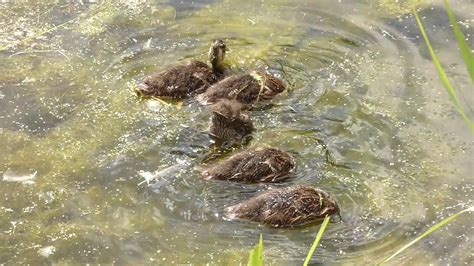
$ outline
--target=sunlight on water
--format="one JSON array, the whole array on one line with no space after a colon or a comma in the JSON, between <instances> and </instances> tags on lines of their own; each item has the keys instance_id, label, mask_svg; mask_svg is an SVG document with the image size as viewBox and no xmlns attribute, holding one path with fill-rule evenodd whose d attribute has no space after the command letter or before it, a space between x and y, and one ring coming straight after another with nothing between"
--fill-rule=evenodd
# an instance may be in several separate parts
<instances>
[{"instance_id":1,"label":"sunlight on water","mask_svg":"<svg viewBox=\"0 0 474 266\"><path fill-rule=\"evenodd\" d=\"M342 222L330 224L314 257L316 262L357 264L372 263L390 254L442 218L472 204L473 139L452 109L421 39L413 17L406 12L414 1L367 1L203 1L194 2L162 1L155 3L102 1L97 3L49 4L38 1L34 3L0 3L0 67L0 192L0 240L0 263L162 263L227 264L246 263L249 249L263 233L266 263L301 265L319 227L315 226L291 229L272 229L242 221L227 221L223 216L225 208L269 188L300 184L319 187L333 194L341 207ZM288 82L289 90L251 112L256 131L247 147L273 146L288 150L297 160L296 177L279 184L244 184L200 180L199 171L211 154L213 142L206 132L210 115L205 108L191 100L180 104L138 99L134 92L136 82L151 72L192 59L207 60L208 44L215 38L224 38L230 50L227 61L235 72L266 70ZM472 261L470 217L462 218L408 250L396 260L403 263L463 264ZM474 100L468 92L472 85L464 71L446 15L439 4L422 6L420 13L427 24L432 38L457 86L465 92L464 103L473 106ZM472 2L462 0L454 6L468 38L472 38Z\"/></svg>"}]
</instances>

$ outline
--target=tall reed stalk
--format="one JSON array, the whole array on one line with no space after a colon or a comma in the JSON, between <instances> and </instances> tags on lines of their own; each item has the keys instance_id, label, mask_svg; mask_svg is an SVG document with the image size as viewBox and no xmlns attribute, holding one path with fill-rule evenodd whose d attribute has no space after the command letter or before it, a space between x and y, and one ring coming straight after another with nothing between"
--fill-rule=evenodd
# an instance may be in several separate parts
<instances>
[{"instance_id":1,"label":"tall reed stalk","mask_svg":"<svg viewBox=\"0 0 474 266\"><path fill-rule=\"evenodd\" d=\"M399 249L391 255L387 257L382 261L379 263L382 264L388 262L401 253L419 241L423 239L432 233L438 230L442 227L449 223L460 216L462 214L466 212L470 212L474 211L474 206L471 207L463 210L442 220L428 229L428 230L421 235Z\"/></svg>"},{"instance_id":2,"label":"tall reed stalk","mask_svg":"<svg viewBox=\"0 0 474 266\"><path fill-rule=\"evenodd\" d=\"M328 216L326 216L318 232L316 237L308 254L303 264L305 266L307 266L311 259L320 241L325 230L330 219L330 217Z\"/></svg>"},{"instance_id":3,"label":"tall reed stalk","mask_svg":"<svg viewBox=\"0 0 474 266\"><path fill-rule=\"evenodd\" d=\"M425 29L419 16L416 10L413 11L414 14L421 33L437 71L442 83L451 99L456 110L463 119L465 123L471 131L474 134L474 123L466 114L463 109L456 91L447 76L445 71L442 66L436 54L426 33ZM466 66L468 69L472 67L468 64L472 64L472 53L470 58L467 52L463 52L465 49L469 49L466 44L459 40L465 40L457 25L456 21L454 21L453 27L459 46L465 48L461 48L462 53L466 55ZM449 8L448 14L454 20L454 17ZM444 2L448 7L447 1ZM456 35L456 30L458 32Z\"/></svg>"}]
</instances>

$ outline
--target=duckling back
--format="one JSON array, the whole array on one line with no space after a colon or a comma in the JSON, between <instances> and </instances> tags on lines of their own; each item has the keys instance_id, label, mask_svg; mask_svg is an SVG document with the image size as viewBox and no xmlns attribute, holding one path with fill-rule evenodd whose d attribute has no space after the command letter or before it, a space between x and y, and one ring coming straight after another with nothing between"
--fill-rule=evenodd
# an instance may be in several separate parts
<instances>
[{"instance_id":1,"label":"duckling back","mask_svg":"<svg viewBox=\"0 0 474 266\"><path fill-rule=\"evenodd\" d=\"M272 227L291 227L315 222L323 218L327 215L331 216L339 213L339 208L336 202L328 193L321 190L305 186L292 186L279 189L274 189L267 191L226 209L228 218L231 219L244 219L265 224Z\"/></svg>"},{"instance_id":2,"label":"duckling back","mask_svg":"<svg viewBox=\"0 0 474 266\"><path fill-rule=\"evenodd\" d=\"M208 88L205 92L197 96L197 99L201 104L206 105L215 103L221 99L232 99L247 105L251 105L259 101L272 99L276 95L284 91L287 88L281 80L269 74L261 72L253 72L249 74L243 74L230 76Z\"/></svg>"},{"instance_id":3,"label":"duckling back","mask_svg":"<svg viewBox=\"0 0 474 266\"><path fill-rule=\"evenodd\" d=\"M193 61L186 65L175 66L147 77L138 85L137 93L144 96L167 97L178 98L185 98L197 93L206 91L205 90L220 79L213 70L206 64L199 61Z\"/></svg>"},{"instance_id":4,"label":"duckling back","mask_svg":"<svg viewBox=\"0 0 474 266\"><path fill-rule=\"evenodd\" d=\"M254 183L259 182L278 182L284 180L289 177L289 173L295 168L295 163L293 157L286 152L273 148L258 148L255 149L243 151L234 155L229 158L210 167L202 173L202 177L207 180L213 179L216 180L226 180L230 181Z\"/></svg>"}]
</instances>

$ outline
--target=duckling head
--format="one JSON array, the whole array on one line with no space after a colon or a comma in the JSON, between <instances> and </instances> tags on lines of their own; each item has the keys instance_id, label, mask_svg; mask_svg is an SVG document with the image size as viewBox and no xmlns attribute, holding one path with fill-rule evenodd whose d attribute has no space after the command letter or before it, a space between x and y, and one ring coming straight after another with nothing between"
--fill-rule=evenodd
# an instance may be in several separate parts
<instances>
[{"instance_id":1,"label":"duckling head","mask_svg":"<svg viewBox=\"0 0 474 266\"><path fill-rule=\"evenodd\" d=\"M244 106L237 102L232 100L222 99L211 107L212 114L210 124L210 134L218 139L223 140L233 145L239 143L253 131L253 125L250 117Z\"/></svg>"},{"instance_id":2,"label":"duckling head","mask_svg":"<svg viewBox=\"0 0 474 266\"><path fill-rule=\"evenodd\" d=\"M216 39L213 43L210 48L209 53L209 59L213 69L220 71L224 68L224 63L223 63L226 51L227 51L226 45L224 41L220 39Z\"/></svg>"}]
</instances>

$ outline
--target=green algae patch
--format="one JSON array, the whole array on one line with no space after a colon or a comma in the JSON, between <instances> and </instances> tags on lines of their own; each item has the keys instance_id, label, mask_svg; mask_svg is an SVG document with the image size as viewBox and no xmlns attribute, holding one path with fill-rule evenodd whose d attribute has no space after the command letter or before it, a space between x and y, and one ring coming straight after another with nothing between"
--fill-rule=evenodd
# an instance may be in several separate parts
<instances>
[{"instance_id":1,"label":"green algae patch","mask_svg":"<svg viewBox=\"0 0 474 266\"><path fill-rule=\"evenodd\" d=\"M401 15L409 13L416 9L422 5L426 4L429 1L423 0L401 0L403 1L397 0L376 0L375 2L381 10L382 10L390 14L397 15Z\"/></svg>"},{"instance_id":2,"label":"green algae patch","mask_svg":"<svg viewBox=\"0 0 474 266\"><path fill-rule=\"evenodd\" d=\"M100 4L94 6L89 9L90 14L84 18L79 21L75 27L75 30L83 34L91 36L99 34L107 30L107 25L111 23L119 11L118 6L114 5L112 1L105 1Z\"/></svg>"}]
</instances>

